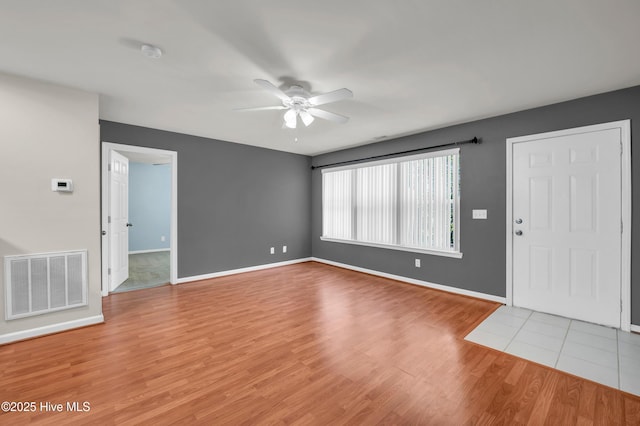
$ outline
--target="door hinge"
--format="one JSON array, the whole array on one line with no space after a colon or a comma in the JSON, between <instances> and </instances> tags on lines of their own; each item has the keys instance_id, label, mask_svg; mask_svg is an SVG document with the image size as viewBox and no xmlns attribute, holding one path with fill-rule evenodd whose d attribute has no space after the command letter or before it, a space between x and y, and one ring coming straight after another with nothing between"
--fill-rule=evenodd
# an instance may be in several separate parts
<instances>
[{"instance_id":1,"label":"door hinge","mask_svg":"<svg viewBox=\"0 0 640 426\"><path fill-rule=\"evenodd\" d=\"M620 154L622 157L623 153L623 144L621 140L620 142Z\"/></svg>"},{"instance_id":2,"label":"door hinge","mask_svg":"<svg viewBox=\"0 0 640 426\"><path fill-rule=\"evenodd\" d=\"M111 217L109 214L108 219L108 223L111 223Z\"/></svg>"},{"instance_id":3,"label":"door hinge","mask_svg":"<svg viewBox=\"0 0 640 426\"><path fill-rule=\"evenodd\" d=\"M620 300L620 312L624 311L623 310L623 302L624 301Z\"/></svg>"},{"instance_id":4,"label":"door hinge","mask_svg":"<svg viewBox=\"0 0 640 426\"><path fill-rule=\"evenodd\" d=\"M111 275L111 268L108 268L108 275Z\"/></svg>"},{"instance_id":5,"label":"door hinge","mask_svg":"<svg viewBox=\"0 0 640 426\"><path fill-rule=\"evenodd\" d=\"M620 231L621 229L621 234L623 234L623 222L621 219L620 226L621 224Z\"/></svg>"},{"instance_id":6,"label":"door hinge","mask_svg":"<svg viewBox=\"0 0 640 426\"><path fill-rule=\"evenodd\" d=\"M112 169L111 163L109 163L108 166L108 171L110 172Z\"/></svg>"}]
</instances>

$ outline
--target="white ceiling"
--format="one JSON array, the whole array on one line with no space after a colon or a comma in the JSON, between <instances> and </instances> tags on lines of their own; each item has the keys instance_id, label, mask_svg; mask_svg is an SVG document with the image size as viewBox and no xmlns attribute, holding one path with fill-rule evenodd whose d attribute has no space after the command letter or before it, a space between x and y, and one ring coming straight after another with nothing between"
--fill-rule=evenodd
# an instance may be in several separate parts
<instances>
[{"instance_id":1,"label":"white ceiling","mask_svg":"<svg viewBox=\"0 0 640 426\"><path fill-rule=\"evenodd\" d=\"M226 1L184 0L0 0L0 70L100 93L100 118L110 120L310 155L524 109L640 84L640 24L640 0L320 0L230 0ZM355 98L324 106L327 110L352 117L345 125L317 119L310 127L294 131L281 128L283 111L237 112L233 108L278 105L280 101L253 83L256 78L268 79L277 85L300 81L315 94L346 87L352 90ZM142 42L160 46L165 54L159 61L143 57L139 50Z\"/></svg>"}]
</instances>

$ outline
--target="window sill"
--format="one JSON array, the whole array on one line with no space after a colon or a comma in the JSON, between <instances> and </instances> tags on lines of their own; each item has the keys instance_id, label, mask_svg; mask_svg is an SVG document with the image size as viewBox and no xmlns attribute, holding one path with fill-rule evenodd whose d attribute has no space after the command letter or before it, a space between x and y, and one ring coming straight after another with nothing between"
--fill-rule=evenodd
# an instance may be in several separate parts
<instances>
[{"instance_id":1,"label":"window sill","mask_svg":"<svg viewBox=\"0 0 640 426\"><path fill-rule=\"evenodd\" d=\"M418 253L453 258L462 258L463 254L460 252L446 251L430 249L423 249L411 247L399 246L375 243L349 240L335 239L336 238L319 237L323 241L341 243L364 246L395 250Z\"/></svg>"}]
</instances>

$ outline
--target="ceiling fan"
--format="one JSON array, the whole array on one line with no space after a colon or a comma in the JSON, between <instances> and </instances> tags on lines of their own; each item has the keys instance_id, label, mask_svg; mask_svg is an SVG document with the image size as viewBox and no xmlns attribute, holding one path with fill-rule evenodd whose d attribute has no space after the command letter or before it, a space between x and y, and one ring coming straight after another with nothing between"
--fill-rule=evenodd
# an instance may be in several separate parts
<instances>
[{"instance_id":1,"label":"ceiling fan","mask_svg":"<svg viewBox=\"0 0 640 426\"><path fill-rule=\"evenodd\" d=\"M315 107L345 99L352 98L353 94L349 89L343 88L323 94L313 96L299 85L292 85L289 89L282 91L270 82L262 79L255 79L254 82L276 96L282 101L282 105L250 108L244 108L239 110L246 111L271 110L287 110L284 115L284 126L293 129L297 127L298 116L304 125L308 126L313 122L315 117L339 123L346 123L349 119L349 117L323 110Z\"/></svg>"}]
</instances>

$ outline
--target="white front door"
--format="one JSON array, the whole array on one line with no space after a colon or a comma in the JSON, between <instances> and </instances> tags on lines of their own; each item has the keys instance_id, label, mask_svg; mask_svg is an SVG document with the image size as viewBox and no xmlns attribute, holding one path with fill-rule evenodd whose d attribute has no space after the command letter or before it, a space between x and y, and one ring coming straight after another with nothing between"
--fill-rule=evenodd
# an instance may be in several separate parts
<instances>
[{"instance_id":1,"label":"white front door","mask_svg":"<svg viewBox=\"0 0 640 426\"><path fill-rule=\"evenodd\" d=\"M581 132L560 136L535 138L513 143L512 156L512 251L513 305L619 328L621 324L621 222L622 216L621 131L618 127L602 130Z\"/></svg>"},{"instance_id":2,"label":"white front door","mask_svg":"<svg viewBox=\"0 0 640 426\"><path fill-rule=\"evenodd\" d=\"M115 151L111 150L109 160L109 229L110 247L109 266L111 273L109 280L109 290L112 291L126 280L129 274L128 249L128 231L129 227L128 218L128 184L129 162L127 158Z\"/></svg>"}]
</instances>

